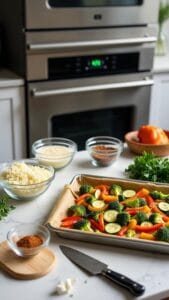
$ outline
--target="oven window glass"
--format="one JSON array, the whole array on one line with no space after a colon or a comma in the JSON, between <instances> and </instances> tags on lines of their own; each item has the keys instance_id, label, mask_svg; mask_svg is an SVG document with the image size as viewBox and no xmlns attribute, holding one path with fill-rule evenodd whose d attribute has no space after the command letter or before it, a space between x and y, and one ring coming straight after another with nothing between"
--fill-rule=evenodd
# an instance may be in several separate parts
<instances>
[{"instance_id":1,"label":"oven window glass","mask_svg":"<svg viewBox=\"0 0 169 300\"><path fill-rule=\"evenodd\" d=\"M50 135L53 137L63 137L71 139L76 142L78 146L78 150L85 150L85 142L89 137L96 136L106 135L107 136L113 136L123 140L125 133L133 129L133 124L135 112L135 106L127 106L125 107L121 107L89 111L53 116L50 123L51 129Z\"/></svg>"},{"instance_id":2,"label":"oven window glass","mask_svg":"<svg viewBox=\"0 0 169 300\"><path fill-rule=\"evenodd\" d=\"M135 6L142 5L144 0L48 0L49 6L53 8L64 7L97 7L110 6L108 7L117 6Z\"/></svg>"}]
</instances>

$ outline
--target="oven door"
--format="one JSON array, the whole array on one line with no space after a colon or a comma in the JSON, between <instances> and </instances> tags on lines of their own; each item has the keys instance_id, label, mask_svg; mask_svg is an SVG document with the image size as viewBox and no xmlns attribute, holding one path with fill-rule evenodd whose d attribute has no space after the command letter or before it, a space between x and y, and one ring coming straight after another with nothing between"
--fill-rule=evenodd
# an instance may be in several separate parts
<instances>
[{"instance_id":1,"label":"oven door","mask_svg":"<svg viewBox=\"0 0 169 300\"><path fill-rule=\"evenodd\" d=\"M157 23L159 0L82 0L25 0L26 6L25 12L26 18L26 29L31 29L63 28L84 28L97 27L122 26L143 25L148 24Z\"/></svg>"},{"instance_id":2,"label":"oven door","mask_svg":"<svg viewBox=\"0 0 169 300\"><path fill-rule=\"evenodd\" d=\"M142 124L148 123L151 85L153 84L153 80L148 77L149 73L143 73L139 74L132 74L112 76L86 78L80 79L39 82L29 83L27 88L28 92L28 112L29 150L32 144L37 139L54 136L60 136L72 139L79 145L79 150L84 148L85 140L89 137L95 135L111 135L123 139L124 135L127 131L137 129Z\"/></svg>"}]
</instances>

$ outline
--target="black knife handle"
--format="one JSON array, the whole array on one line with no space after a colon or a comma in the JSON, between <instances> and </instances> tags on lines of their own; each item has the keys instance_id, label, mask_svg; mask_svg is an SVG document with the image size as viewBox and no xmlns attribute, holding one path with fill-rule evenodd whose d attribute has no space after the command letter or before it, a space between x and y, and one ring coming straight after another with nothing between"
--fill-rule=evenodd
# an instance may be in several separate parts
<instances>
[{"instance_id":1,"label":"black knife handle","mask_svg":"<svg viewBox=\"0 0 169 300\"><path fill-rule=\"evenodd\" d=\"M102 275L103 275L107 278L120 285L129 290L133 295L137 296L141 296L145 291L145 287L142 285L121 274L113 271L110 269L108 268L103 271L102 270Z\"/></svg>"}]
</instances>

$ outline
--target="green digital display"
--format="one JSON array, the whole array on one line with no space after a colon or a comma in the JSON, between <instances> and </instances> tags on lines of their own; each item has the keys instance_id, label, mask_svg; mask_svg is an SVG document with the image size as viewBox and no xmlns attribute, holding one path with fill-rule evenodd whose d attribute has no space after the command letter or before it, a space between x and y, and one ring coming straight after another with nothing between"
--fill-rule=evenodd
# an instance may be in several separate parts
<instances>
[{"instance_id":1,"label":"green digital display","mask_svg":"<svg viewBox=\"0 0 169 300\"><path fill-rule=\"evenodd\" d=\"M100 59L92 59L90 65L91 63L91 67L94 68L101 68L102 66L102 60Z\"/></svg>"}]
</instances>

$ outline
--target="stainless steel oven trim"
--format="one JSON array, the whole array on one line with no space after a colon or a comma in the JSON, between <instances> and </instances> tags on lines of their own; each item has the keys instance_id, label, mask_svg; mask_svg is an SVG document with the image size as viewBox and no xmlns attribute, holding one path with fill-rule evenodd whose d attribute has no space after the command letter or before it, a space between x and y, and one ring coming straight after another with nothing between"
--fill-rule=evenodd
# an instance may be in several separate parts
<instances>
[{"instance_id":1,"label":"stainless steel oven trim","mask_svg":"<svg viewBox=\"0 0 169 300\"><path fill-rule=\"evenodd\" d=\"M157 38L155 37L144 37L140 38L134 38L118 39L110 40L90 41L75 42L61 43L44 43L38 44L40 43L34 44L28 44L27 47L30 50L37 50L35 51L42 50L59 50L59 49L83 47L89 48L90 47L96 47L100 46L105 47L109 46L124 45L136 44L151 43L156 42Z\"/></svg>"},{"instance_id":2,"label":"stainless steel oven trim","mask_svg":"<svg viewBox=\"0 0 169 300\"><path fill-rule=\"evenodd\" d=\"M144 0L143 4L138 6L122 7L104 7L62 8L57 8L53 9L48 5L47 0L25 0L26 29L36 29L59 28L84 28L118 26L124 26L152 24L157 22L158 14L157 16L159 1L155 0ZM99 18L95 17L95 16L99 15Z\"/></svg>"},{"instance_id":3,"label":"stainless steel oven trim","mask_svg":"<svg viewBox=\"0 0 169 300\"><path fill-rule=\"evenodd\" d=\"M41 90L33 89L31 90L32 96L36 98L49 96L62 95L76 93L87 92L94 91L109 90L120 89L136 87L150 86L153 85L154 81L148 77L143 80L134 81L126 82L122 82L109 84L105 84L89 86L85 86L69 88L60 89L46 90Z\"/></svg>"}]
</instances>

